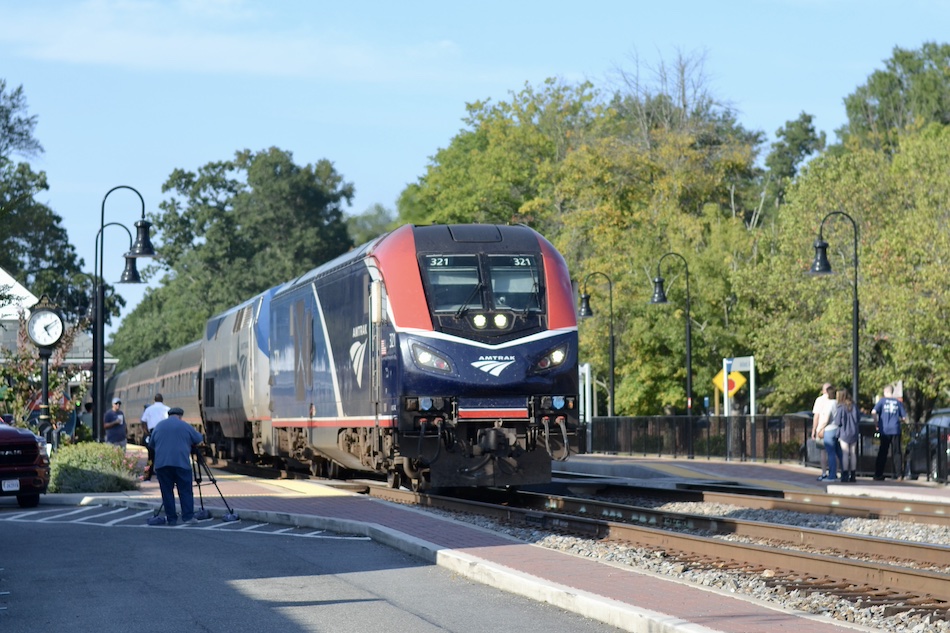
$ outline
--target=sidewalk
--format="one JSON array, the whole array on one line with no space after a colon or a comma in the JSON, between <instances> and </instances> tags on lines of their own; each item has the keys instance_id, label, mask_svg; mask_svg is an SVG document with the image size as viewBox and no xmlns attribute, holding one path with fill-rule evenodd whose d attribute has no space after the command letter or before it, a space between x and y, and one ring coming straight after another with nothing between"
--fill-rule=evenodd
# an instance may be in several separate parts
<instances>
[{"instance_id":1,"label":"sidewalk","mask_svg":"<svg viewBox=\"0 0 950 633\"><path fill-rule=\"evenodd\" d=\"M720 591L700 588L662 577L559 552L512 539L506 535L416 509L380 501L320 483L298 480L253 480L234 475L220 475L216 480L231 507L244 519L364 535L426 561L437 564L472 580L550 604L628 631L670 632L674 631L746 633L774 632L825 633L872 629L852 626L804 613L781 611L753 600ZM157 482L144 482L140 491L102 495L47 495L41 503L98 504L150 508L160 502ZM220 518L225 507L213 486L204 485L204 505Z\"/></svg>"}]
</instances>

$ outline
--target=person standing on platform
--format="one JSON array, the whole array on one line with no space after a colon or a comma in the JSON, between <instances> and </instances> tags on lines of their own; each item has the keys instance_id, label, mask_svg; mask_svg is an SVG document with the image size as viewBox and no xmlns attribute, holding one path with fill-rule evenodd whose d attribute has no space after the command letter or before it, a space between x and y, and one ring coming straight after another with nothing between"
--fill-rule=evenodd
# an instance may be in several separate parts
<instances>
[{"instance_id":1,"label":"person standing on platform","mask_svg":"<svg viewBox=\"0 0 950 633\"><path fill-rule=\"evenodd\" d=\"M178 518L174 492L176 488L181 507L181 519L186 524L196 523L193 498L191 456L193 449L203 441L201 434L192 426L179 417L184 413L180 407L169 408L169 417L156 425L151 435L151 440L155 453L154 470L159 483L166 517L155 515L146 522L150 525L176 525Z\"/></svg>"},{"instance_id":2,"label":"person standing on platform","mask_svg":"<svg viewBox=\"0 0 950 633\"><path fill-rule=\"evenodd\" d=\"M127 446L127 428L125 420L125 416L121 409L121 400L115 397L112 401L112 409L105 413L103 420L103 428L105 431L105 442L121 447L124 452Z\"/></svg>"},{"instance_id":3,"label":"person standing on platform","mask_svg":"<svg viewBox=\"0 0 950 633\"><path fill-rule=\"evenodd\" d=\"M841 465L841 481L854 483L856 479L857 458L856 451L859 433L858 424L858 411L852 400L850 392L846 389L837 390L837 405L832 423L838 428L838 440L842 454Z\"/></svg>"},{"instance_id":4,"label":"person standing on platform","mask_svg":"<svg viewBox=\"0 0 950 633\"><path fill-rule=\"evenodd\" d=\"M145 426L144 435L147 448L148 459L144 475L144 481L149 481L154 473L154 466L155 454L154 447L151 440L151 435L157 425L168 417L169 407L163 403L163 395L160 393L155 393L153 404L145 408L141 417L141 422Z\"/></svg>"},{"instance_id":5,"label":"person standing on platform","mask_svg":"<svg viewBox=\"0 0 950 633\"><path fill-rule=\"evenodd\" d=\"M836 408L836 404L833 398L834 392L831 383L826 383L822 386L821 393L814 403L813 408L813 426L811 436L818 446L824 444L822 436L825 426L829 423ZM820 450L821 474L817 479L822 482L828 475L828 456L826 450Z\"/></svg>"},{"instance_id":6,"label":"person standing on platform","mask_svg":"<svg viewBox=\"0 0 950 633\"><path fill-rule=\"evenodd\" d=\"M874 480L881 481L885 479L884 472L888 451L892 450L892 460L900 454L901 438L901 428L906 419L906 412L902 402L893 396L893 387L889 385L884 388L884 397L879 400L873 408L872 413L875 419L880 442L879 449L875 464ZM903 464L901 464L900 473L903 473Z\"/></svg>"}]
</instances>

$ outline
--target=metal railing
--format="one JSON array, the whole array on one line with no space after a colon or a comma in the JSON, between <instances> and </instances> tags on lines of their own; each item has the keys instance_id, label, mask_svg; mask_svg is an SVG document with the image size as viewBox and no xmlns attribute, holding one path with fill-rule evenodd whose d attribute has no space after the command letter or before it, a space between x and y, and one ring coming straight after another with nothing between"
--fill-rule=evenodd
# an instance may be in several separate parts
<instances>
[{"instance_id":1,"label":"metal railing","mask_svg":"<svg viewBox=\"0 0 950 633\"><path fill-rule=\"evenodd\" d=\"M709 458L743 461L805 462L807 458L807 442L811 432L811 419L796 415L778 416L723 416L709 415L688 417L680 415L671 416L593 417L590 426L592 452L627 455ZM692 421L692 433L690 438L690 421Z\"/></svg>"}]
</instances>

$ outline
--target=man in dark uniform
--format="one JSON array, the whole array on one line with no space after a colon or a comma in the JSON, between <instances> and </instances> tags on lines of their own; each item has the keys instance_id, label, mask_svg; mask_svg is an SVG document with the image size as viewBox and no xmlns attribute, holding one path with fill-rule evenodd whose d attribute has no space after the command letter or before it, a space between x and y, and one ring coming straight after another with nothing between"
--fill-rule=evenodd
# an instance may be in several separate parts
<instances>
[{"instance_id":1,"label":"man in dark uniform","mask_svg":"<svg viewBox=\"0 0 950 633\"><path fill-rule=\"evenodd\" d=\"M875 405L872 412L876 422L880 441L879 451L876 459L874 480L881 481L885 479L884 472L888 451L892 449L892 459L900 454L901 442L901 426L907 416L902 402L893 397L893 387L887 385L884 389L884 396ZM903 474L903 463L899 472Z\"/></svg>"}]
</instances>

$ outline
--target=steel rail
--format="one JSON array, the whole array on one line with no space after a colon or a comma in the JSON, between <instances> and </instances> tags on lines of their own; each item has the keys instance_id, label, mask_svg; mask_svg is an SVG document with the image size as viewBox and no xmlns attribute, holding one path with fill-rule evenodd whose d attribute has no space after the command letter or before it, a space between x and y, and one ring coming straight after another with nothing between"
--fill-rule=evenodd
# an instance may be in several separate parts
<instances>
[{"instance_id":1,"label":"steel rail","mask_svg":"<svg viewBox=\"0 0 950 633\"><path fill-rule=\"evenodd\" d=\"M920 602L936 609L946 609L950 599L950 575L886 564L860 561L844 557L781 549L696 536L645 525L635 525L585 516L574 516L528 508L518 508L371 486L369 492L372 496L401 503L411 503L432 508L490 516L513 524L556 531L565 531L604 540L634 543L638 545L679 552L685 557L697 556L730 562L730 566L746 569L754 573L769 569L782 574L788 580L790 573L801 582L819 585L814 590L825 588L832 593L875 595L883 593L882 599L907 600L907 593L923 597ZM932 600L940 601L935 607Z\"/></svg>"},{"instance_id":2,"label":"steel rail","mask_svg":"<svg viewBox=\"0 0 950 633\"><path fill-rule=\"evenodd\" d=\"M698 515L632 506L616 503L526 492L519 492L516 498L520 505L534 509L568 513L614 521L674 529L702 530L720 534L727 534L750 538L774 540L820 549L913 561L920 564L950 568L950 547L909 542L834 531L718 516Z\"/></svg>"}]
</instances>

